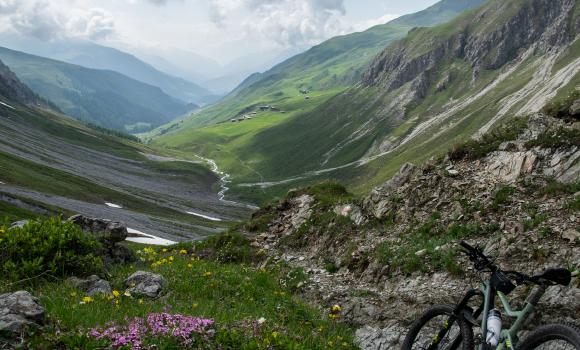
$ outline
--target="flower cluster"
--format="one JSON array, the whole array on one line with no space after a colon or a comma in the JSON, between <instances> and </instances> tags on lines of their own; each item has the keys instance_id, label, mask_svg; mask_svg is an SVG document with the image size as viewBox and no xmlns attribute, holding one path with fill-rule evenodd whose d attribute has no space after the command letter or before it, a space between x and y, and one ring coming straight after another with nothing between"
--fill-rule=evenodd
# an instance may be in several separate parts
<instances>
[{"instance_id":1,"label":"flower cluster","mask_svg":"<svg viewBox=\"0 0 580 350\"><path fill-rule=\"evenodd\" d=\"M331 307L329 315L329 318L333 319L341 317L340 316L340 312L342 311L342 307L340 305L336 304Z\"/></svg>"},{"instance_id":2,"label":"flower cluster","mask_svg":"<svg viewBox=\"0 0 580 350\"><path fill-rule=\"evenodd\" d=\"M184 348L191 347L194 343L197 337L208 338L215 332L210 328L214 324L213 320L175 314L161 313L151 313L145 319L136 317L125 326L121 326L113 324L104 329L94 329L88 334L98 340L108 340L112 348L130 347L133 350L137 350L146 349L146 340L149 338L168 337L172 338L181 344Z\"/></svg>"}]
</instances>

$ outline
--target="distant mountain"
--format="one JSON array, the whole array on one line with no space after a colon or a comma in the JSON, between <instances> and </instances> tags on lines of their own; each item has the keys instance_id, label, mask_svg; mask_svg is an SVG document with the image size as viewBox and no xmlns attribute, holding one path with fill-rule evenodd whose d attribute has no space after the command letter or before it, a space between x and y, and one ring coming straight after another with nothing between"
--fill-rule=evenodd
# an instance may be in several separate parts
<instances>
[{"instance_id":1,"label":"distant mountain","mask_svg":"<svg viewBox=\"0 0 580 350\"><path fill-rule=\"evenodd\" d=\"M81 120L93 123L104 127L127 131L143 131L167 122L196 108L194 105L189 105L166 94L159 88L132 79L119 73L111 71L90 69L75 65L18 52L4 48L0 48L0 59L27 85L36 93L54 103L65 113Z\"/></svg>"},{"instance_id":2,"label":"distant mountain","mask_svg":"<svg viewBox=\"0 0 580 350\"><path fill-rule=\"evenodd\" d=\"M111 70L120 73L138 81L161 88L165 93L184 102L204 105L215 101L218 97L207 89L189 81L185 77L179 78L160 71L149 64L144 62L133 55L124 52L114 48L104 46L87 41L73 40L66 40L43 42L36 39L26 38L9 34L1 34L0 36L9 48L28 53L94 69Z\"/></svg>"},{"instance_id":3,"label":"distant mountain","mask_svg":"<svg viewBox=\"0 0 580 350\"><path fill-rule=\"evenodd\" d=\"M0 60L0 97L11 103L17 103L29 106L48 107L48 103L42 99L29 88L21 82L15 74Z\"/></svg>"}]
</instances>

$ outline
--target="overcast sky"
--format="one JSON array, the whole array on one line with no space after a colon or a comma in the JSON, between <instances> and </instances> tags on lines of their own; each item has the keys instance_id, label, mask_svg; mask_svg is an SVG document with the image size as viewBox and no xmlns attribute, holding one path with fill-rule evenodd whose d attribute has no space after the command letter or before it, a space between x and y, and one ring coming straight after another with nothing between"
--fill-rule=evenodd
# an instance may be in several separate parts
<instances>
[{"instance_id":1,"label":"overcast sky","mask_svg":"<svg viewBox=\"0 0 580 350\"><path fill-rule=\"evenodd\" d=\"M384 23L403 14L415 12L431 5L438 0L185 0L0 0L0 30L17 32L23 35L48 40L71 38L87 39L116 47L180 49L197 53L225 63L239 57L267 50L273 52L291 49L302 50L333 36L366 29L373 25Z\"/></svg>"}]
</instances>

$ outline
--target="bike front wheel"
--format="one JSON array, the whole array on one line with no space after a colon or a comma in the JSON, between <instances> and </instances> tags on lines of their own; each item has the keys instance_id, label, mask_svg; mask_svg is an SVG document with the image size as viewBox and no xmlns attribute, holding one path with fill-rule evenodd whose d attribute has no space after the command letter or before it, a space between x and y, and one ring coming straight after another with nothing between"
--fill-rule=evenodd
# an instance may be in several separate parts
<instances>
[{"instance_id":1,"label":"bike front wheel","mask_svg":"<svg viewBox=\"0 0 580 350\"><path fill-rule=\"evenodd\" d=\"M570 324L549 324L551 325L540 326L526 337L518 347L518 350L580 350L580 330L577 326Z\"/></svg>"},{"instance_id":2,"label":"bike front wheel","mask_svg":"<svg viewBox=\"0 0 580 350\"><path fill-rule=\"evenodd\" d=\"M436 305L425 312L413 323L403 343L402 350L474 350L473 329L466 320L453 316L454 306L450 305Z\"/></svg>"}]
</instances>

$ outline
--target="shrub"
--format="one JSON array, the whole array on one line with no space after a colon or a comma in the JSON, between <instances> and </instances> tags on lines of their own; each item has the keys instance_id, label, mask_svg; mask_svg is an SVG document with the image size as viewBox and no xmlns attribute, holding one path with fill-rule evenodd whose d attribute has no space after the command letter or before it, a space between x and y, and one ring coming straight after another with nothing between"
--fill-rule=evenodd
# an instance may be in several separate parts
<instances>
[{"instance_id":1,"label":"shrub","mask_svg":"<svg viewBox=\"0 0 580 350\"><path fill-rule=\"evenodd\" d=\"M580 130L574 129L559 128L555 130L549 130L541 134L535 139L526 142L525 147L528 148L532 148L536 147L557 149L576 146L580 146Z\"/></svg>"},{"instance_id":2,"label":"shrub","mask_svg":"<svg viewBox=\"0 0 580 350\"><path fill-rule=\"evenodd\" d=\"M103 267L103 261L97 254L101 248L101 244L93 236L85 234L78 226L70 222L62 222L60 218L54 217L30 222L22 228L16 228L8 230L0 231L0 271L3 277L10 280L17 280L44 274L60 277L75 275L81 276L101 272Z\"/></svg>"},{"instance_id":3,"label":"shrub","mask_svg":"<svg viewBox=\"0 0 580 350\"><path fill-rule=\"evenodd\" d=\"M207 239L196 244L195 249L203 257L213 259L222 263L248 263L254 261L256 258L255 249L251 247L248 239L240 233L229 231L207 238Z\"/></svg>"},{"instance_id":4,"label":"shrub","mask_svg":"<svg viewBox=\"0 0 580 350\"><path fill-rule=\"evenodd\" d=\"M472 139L466 141L455 145L449 154L450 159L455 161L464 159L475 160L485 157L490 153L497 150L502 143L516 140L526 127L527 125L527 119L523 118L518 118L510 121L509 125L503 125L496 128L483 135L480 139L476 140Z\"/></svg>"},{"instance_id":5,"label":"shrub","mask_svg":"<svg viewBox=\"0 0 580 350\"><path fill-rule=\"evenodd\" d=\"M495 193L493 199L492 204L492 208L496 211L500 209L500 207L510 202L510 196L516 192L516 188L509 186L503 186Z\"/></svg>"},{"instance_id":6,"label":"shrub","mask_svg":"<svg viewBox=\"0 0 580 350\"><path fill-rule=\"evenodd\" d=\"M580 116L577 115L573 116L570 115L570 108L574 102L580 98L580 91L574 90L564 97L557 99L553 100L545 106L543 107L542 112L547 115L558 118L575 117L577 120Z\"/></svg>"},{"instance_id":7,"label":"shrub","mask_svg":"<svg viewBox=\"0 0 580 350\"><path fill-rule=\"evenodd\" d=\"M342 184L336 181L330 180L299 190L293 191L288 194L290 198L299 196L303 194L309 194L315 197L318 202L323 206L329 207L348 200L352 199L353 197Z\"/></svg>"}]
</instances>

